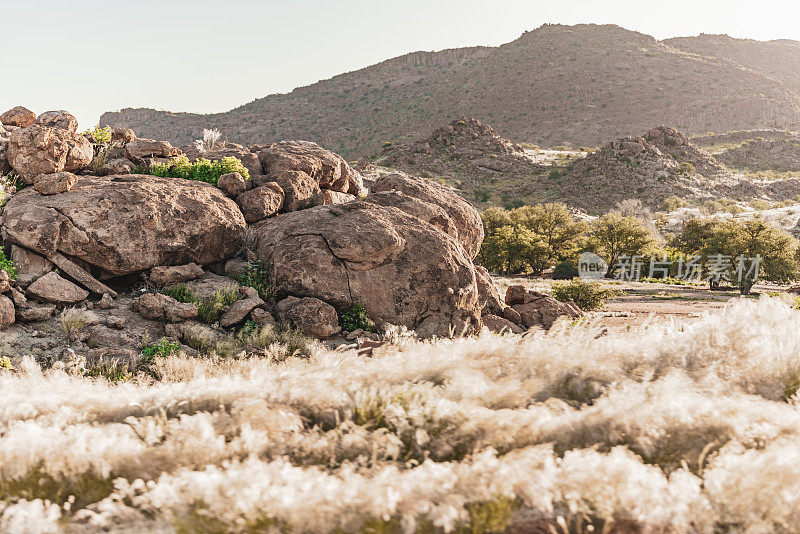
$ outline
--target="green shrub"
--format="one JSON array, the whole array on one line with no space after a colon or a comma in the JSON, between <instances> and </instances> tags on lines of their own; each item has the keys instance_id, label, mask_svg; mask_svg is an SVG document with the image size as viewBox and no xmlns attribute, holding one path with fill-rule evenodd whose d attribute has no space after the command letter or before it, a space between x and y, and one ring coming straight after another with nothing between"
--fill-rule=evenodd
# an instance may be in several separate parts
<instances>
[{"instance_id":1,"label":"green shrub","mask_svg":"<svg viewBox=\"0 0 800 534\"><path fill-rule=\"evenodd\" d=\"M133 170L134 174L148 174L163 177L181 178L206 182L216 186L220 176L237 171L246 179L250 179L249 171L244 167L240 160L234 157L227 157L214 161L202 158L190 162L187 157L183 156L168 163L154 163L148 166L140 165Z\"/></svg>"},{"instance_id":2,"label":"green shrub","mask_svg":"<svg viewBox=\"0 0 800 534\"><path fill-rule=\"evenodd\" d=\"M576 266L572 262L567 261L560 263L554 268L552 278L555 280L571 280L579 276L579 272Z\"/></svg>"},{"instance_id":3,"label":"green shrub","mask_svg":"<svg viewBox=\"0 0 800 534\"><path fill-rule=\"evenodd\" d=\"M555 168L553 170L552 168L548 174L548 179L552 180L556 180L560 178L561 177L561 173L559 169Z\"/></svg>"},{"instance_id":4,"label":"green shrub","mask_svg":"<svg viewBox=\"0 0 800 534\"><path fill-rule=\"evenodd\" d=\"M141 351L141 362L146 364L151 363L158 357L167 357L173 354L177 354L181 349L181 344L168 338L162 338L154 343L144 346Z\"/></svg>"},{"instance_id":5,"label":"green shrub","mask_svg":"<svg viewBox=\"0 0 800 534\"><path fill-rule=\"evenodd\" d=\"M86 130L82 135L93 138L95 143L100 144L107 144L111 142L112 130L110 126L100 127L99 125L92 130Z\"/></svg>"},{"instance_id":6,"label":"green shrub","mask_svg":"<svg viewBox=\"0 0 800 534\"><path fill-rule=\"evenodd\" d=\"M225 309L241 298L239 291L236 287L226 291L217 291L214 296L208 299L201 299L196 302L198 309L198 318L203 322L207 324L211 324L217 321Z\"/></svg>"},{"instance_id":7,"label":"green shrub","mask_svg":"<svg viewBox=\"0 0 800 534\"><path fill-rule=\"evenodd\" d=\"M192 303L197 305L198 309L198 319L207 324L211 324L217 321L226 308L241 298L238 288L234 287L226 291L220 290L215 293L211 298L203 299L196 296L191 289L184 284L183 284L164 290L163 293L182 303Z\"/></svg>"},{"instance_id":8,"label":"green shrub","mask_svg":"<svg viewBox=\"0 0 800 534\"><path fill-rule=\"evenodd\" d=\"M367 311L360 303L355 303L351 308L341 313L339 318L341 327L346 331L350 332L356 330L372 331L374 328L374 323L369 319Z\"/></svg>"},{"instance_id":9,"label":"green shrub","mask_svg":"<svg viewBox=\"0 0 800 534\"><path fill-rule=\"evenodd\" d=\"M129 380L132 376L127 366L118 362L108 362L104 361L87 368L83 373L83 377L98 378L103 378L111 382L121 382Z\"/></svg>"},{"instance_id":10,"label":"green shrub","mask_svg":"<svg viewBox=\"0 0 800 534\"><path fill-rule=\"evenodd\" d=\"M9 259L6 256L4 248L0 245L0 270L6 271L6 272L10 277L11 279L15 279L17 275L17 271L15 266L13 262Z\"/></svg>"},{"instance_id":11,"label":"green shrub","mask_svg":"<svg viewBox=\"0 0 800 534\"><path fill-rule=\"evenodd\" d=\"M553 287L553 296L558 300L562 302L572 302L585 311L589 311L597 309L603 306L608 299L618 296L620 292L616 290L608 288L597 282L588 282L579 278L575 278L569 282L559 284Z\"/></svg>"},{"instance_id":12,"label":"green shrub","mask_svg":"<svg viewBox=\"0 0 800 534\"><path fill-rule=\"evenodd\" d=\"M244 286L252 287L257 290L261 299L266 302L272 299L275 293L275 286L269 282L269 274L264 264L260 261L247 262L243 267L241 273L233 277Z\"/></svg>"}]
</instances>

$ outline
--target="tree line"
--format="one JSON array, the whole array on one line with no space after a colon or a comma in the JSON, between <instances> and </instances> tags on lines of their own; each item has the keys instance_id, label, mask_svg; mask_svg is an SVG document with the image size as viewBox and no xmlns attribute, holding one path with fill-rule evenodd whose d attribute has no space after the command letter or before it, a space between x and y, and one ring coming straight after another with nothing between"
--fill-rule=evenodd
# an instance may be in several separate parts
<instances>
[{"instance_id":1,"label":"tree line","mask_svg":"<svg viewBox=\"0 0 800 534\"><path fill-rule=\"evenodd\" d=\"M738 258L760 258L759 279L784 282L796 279L799 273L798 240L761 218L742 219L698 218L686 220L677 235L663 237L655 228L647 210L623 209L610 212L592 221L580 221L562 203L549 203L509 209L494 206L481 213L486 235L478 259L488 270L501 274L520 274L541 275L544 271L568 262L575 265L582 252L594 252L610 265L606 277L615 277L619 263L630 257L663 259L670 267L662 276L677 276L685 265L684 258L692 258L692 265L701 267L704 272L716 272L719 279L738 285L741 293L748 293L754 282L754 276L738 276ZM725 259L724 267L720 268L719 259Z\"/></svg>"}]
</instances>

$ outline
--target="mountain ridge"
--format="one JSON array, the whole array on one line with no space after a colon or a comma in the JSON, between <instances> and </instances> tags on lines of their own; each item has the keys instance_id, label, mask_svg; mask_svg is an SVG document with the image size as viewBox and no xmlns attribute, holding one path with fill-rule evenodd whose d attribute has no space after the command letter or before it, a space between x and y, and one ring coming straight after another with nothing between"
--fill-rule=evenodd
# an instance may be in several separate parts
<instances>
[{"instance_id":1,"label":"mountain ridge","mask_svg":"<svg viewBox=\"0 0 800 534\"><path fill-rule=\"evenodd\" d=\"M309 139L352 158L375 153L386 142L408 142L461 116L475 117L490 124L514 142L533 142L547 147L562 144L597 146L612 138L636 134L656 124L668 124L690 134L760 128L791 128L800 126L800 43L713 39L703 36L657 40L651 36L612 25L544 25L498 47L469 47L430 52L414 52L284 93L266 96L223 113L205 115L129 108L101 116L101 124L130 127L142 136L167 139L180 146L202 136L202 128L217 127L229 140L245 144L265 143L294 138ZM757 59L777 46L787 58L758 69ZM782 60L790 71L797 61L798 75L780 70Z\"/></svg>"}]
</instances>

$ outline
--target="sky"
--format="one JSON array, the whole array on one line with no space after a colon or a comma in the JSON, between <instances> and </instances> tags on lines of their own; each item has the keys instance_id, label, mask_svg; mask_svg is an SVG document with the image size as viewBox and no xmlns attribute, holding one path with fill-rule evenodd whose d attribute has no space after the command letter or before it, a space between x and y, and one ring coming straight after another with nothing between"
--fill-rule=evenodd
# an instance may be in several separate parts
<instances>
[{"instance_id":1,"label":"sky","mask_svg":"<svg viewBox=\"0 0 800 534\"><path fill-rule=\"evenodd\" d=\"M479 45L498 46L546 23L612 23L660 38L715 33L761 40L784 38L800 40L800 3L794 1L614 0L483 1L479 0L293 0L122 0L0 0L3 52L0 74L0 112L20 104L38 112L65 108L78 118L82 130L96 125L102 112L137 107L204 113L225 111L269 94L284 92L416 50L434 50Z\"/></svg>"}]
</instances>

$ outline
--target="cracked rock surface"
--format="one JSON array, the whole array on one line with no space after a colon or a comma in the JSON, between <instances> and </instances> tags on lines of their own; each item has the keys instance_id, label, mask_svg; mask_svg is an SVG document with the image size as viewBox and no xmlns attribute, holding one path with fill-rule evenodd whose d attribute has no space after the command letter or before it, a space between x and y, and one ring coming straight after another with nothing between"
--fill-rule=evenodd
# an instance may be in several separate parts
<instances>
[{"instance_id":1,"label":"cracked rock surface","mask_svg":"<svg viewBox=\"0 0 800 534\"><path fill-rule=\"evenodd\" d=\"M479 311L475 271L471 260L458 241L433 226L396 208L358 201L345 204L316 207L275 217L248 227L248 245L268 267L272 282L282 294L318 298L343 309L357 302L369 310L372 320L407 326L423 337L446 336L452 332L459 333L478 325Z\"/></svg>"},{"instance_id":2,"label":"cracked rock surface","mask_svg":"<svg viewBox=\"0 0 800 534\"><path fill-rule=\"evenodd\" d=\"M243 241L246 223L238 207L217 188L201 182L141 175L100 177L83 176L71 191L45 197L30 187L13 196L8 202L0 219L6 241L48 257L58 252L76 259L105 277L131 274L160 265L179 265L193 262L202 265L219 261L235 255Z\"/></svg>"}]
</instances>

